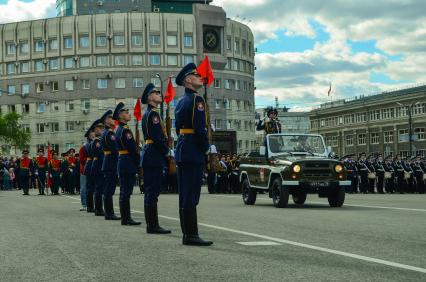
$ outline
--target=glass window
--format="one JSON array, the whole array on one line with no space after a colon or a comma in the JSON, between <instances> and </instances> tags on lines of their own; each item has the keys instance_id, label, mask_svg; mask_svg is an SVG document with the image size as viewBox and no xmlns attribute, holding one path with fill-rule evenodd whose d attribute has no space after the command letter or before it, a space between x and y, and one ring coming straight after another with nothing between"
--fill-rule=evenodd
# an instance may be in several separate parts
<instances>
[{"instance_id":1,"label":"glass window","mask_svg":"<svg viewBox=\"0 0 426 282\"><path fill-rule=\"evenodd\" d=\"M193 38L192 34L185 34L184 37L184 47L192 47L193 45Z\"/></svg>"},{"instance_id":2,"label":"glass window","mask_svg":"<svg viewBox=\"0 0 426 282\"><path fill-rule=\"evenodd\" d=\"M176 46L177 44L177 36L175 35L168 35L167 38L167 45L170 46Z\"/></svg>"},{"instance_id":3,"label":"glass window","mask_svg":"<svg viewBox=\"0 0 426 282\"><path fill-rule=\"evenodd\" d=\"M40 82L38 82L35 84L36 92L39 93L40 93L44 91L44 83Z\"/></svg>"},{"instance_id":4,"label":"glass window","mask_svg":"<svg viewBox=\"0 0 426 282\"><path fill-rule=\"evenodd\" d=\"M16 86L14 85L8 85L7 92L8 90L8 95L14 95L16 92Z\"/></svg>"},{"instance_id":5,"label":"glass window","mask_svg":"<svg viewBox=\"0 0 426 282\"><path fill-rule=\"evenodd\" d=\"M226 48L227 50L231 50L232 48L232 41L230 37L228 37L226 41Z\"/></svg>"},{"instance_id":6,"label":"glass window","mask_svg":"<svg viewBox=\"0 0 426 282\"><path fill-rule=\"evenodd\" d=\"M82 99L81 102L82 106L82 110L89 110L90 108L90 100L88 99Z\"/></svg>"},{"instance_id":7,"label":"glass window","mask_svg":"<svg viewBox=\"0 0 426 282\"><path fill-rule=\"evenodd\" d=\"M35 71L40 72L40 71L44 71L45 69L45 65L43 64L43 60L39 60L35 61Z\"/></svg>"},{"instance_id":8,"label":"glass window","mask_svg":"<svg viewBox=\"0 0 426 282\"><path fill-rule=\"evenodd\" d=\"M86 67L90 67L90 57L80 57L80 67L82 68Z\"/></svg>"},{"instance_id":9,"label":"glass window","mask_svg":"<svg viewBox=\"0 0 426 282\"><path fill-rule=\"evenodd\" d=\"M384 134L384 143L393 143L393 131L385 131Z\"/></svg>"},{"instance_id":10,"label":"glass window","mask_svg":"<svg viewBox=\"0 0 426 282\"><path fill-rule=\"evenodd\" d=\"M215 122L215 129L221 129L222 127L222 120L218 119L216 119Z\"/></svg>"},{"instance_id":11,"label":"glass window","mask_svg":"<svg viewBox=\"0 0 426 282\"><path fill-rule=\"evenodd\" d=\"M72 121L66 121L66 130L69 131L74 131L75 129L75 123Z\"/></svg>"},{"instance_id":12,"label":"glass window","mask_svg":"<svg viewBox=\"0 0 426 282\"><path fill-rule=\"evenodd\" d=\"M81 82L81 88L86 90L89 89L90 89L90 80L88 79L82 79Z\"/></svg>"},{"instance_id":13,"label":"glass window","mask_svg":"<svg viewBox=\"0 0 426 282\"><path fill-rule=\"evenodd\" d=\"M240 88L240 82L241 81L237 80L235 82L235 90L238 90L239 92Z\"/></svg>"},{"instance_id":14,"label":"glass window","mask_svg":"<svg viewBox=\"0 0 426 282\"><path fill-rule=\"evenodd\" d=\"M359 134L358 137L358 145L365 145L366 143L366 134Z\"/></svg>"},{"instance_id":15,"label":"glass window","mask_svg":"<svg viewBox=\"0 0 426 282\"><path fill-rule=\"evenodd\" d=\"M169 66L176 66L177 64L177 56L175 55L168 55L167 58L167 62Z\"/></svg>"},{"instance_id":16,"label":"glass window","mask_svg":"<svg viewBox=\"0 0 426 282\"><path fill-rule=\"evenodd\" d=\"M53 39L49 39L49 51L58 50L58 40L55 38L51 38Z\"/></svg>"},{"instance_id":17,"label":"glass window","mask_svg":"<svg viewBox=\"0 0 426 282\"><path fill-rule=\"evenodd\" d=\"M374 144L379 144L380 140L380 136L379 133L373 132L375 133L371 133L371 143Z\"/></svg>"},{"instance_id":18,"label":"glass window","mask_svg":"<svg viewBox=\"0 0 426 282\"><path fill-rule=\"evenodd\" d=\"M96 37L96 47L105 47L106 45L106 36L104 35L99 35L97 36Z\"/></svg>"},{"instance_id":19,"label":"glass window","mask_svg":"<svg viewBox=\"0 0 426 282\"><path fill-rule=\"evenodd\" d=\"M184 65L186 65L190 63L193 63L194 61L194 56L192 55L184 55Z\"/></svg>"},{"instance_id":20,"label":"glass window","mask_svg":"<svg viewBox=\"0 0 426 282\"><path fill-rule=\"evenodd\" d=\"M73 91L74 89L74 81L72 80L65 80L65 90L68 91Z\"/></svg>"},{"instance_id":21,"label":"glass window","mask_svg":"<svg viewBox=\"0 0 426 282\"><path fill-rule=\"evenodd\" d=\"M161 59L160 55L150 55L150 65L160 65L161 63Z\"/></svg>"},{"instance_id":22,"label":"glass window","mask_svg":"<svg viewBox=\"0 0 426 282\"><path fill-rule=\"evenodd\" d=\"M22 84L21 87L21 94L24 95L28 95L30 92L30 85L28 84Z\"/></svg>"},{"instance_id":23,"label":"glass window","mask_svg":"<svg viewBox=\"0 0 426 282\"><path fill-rule=\"evenodd\" d=\"M240 43L239 38L235 38L235 42L234 47L235 52L239 53L240 51Z\"/></svg>"},{"instance_id":24,"label":"glass window","mask_svg":"<svg viewBox=\"0 0 426 282\"><path fill-rule=\"evenodd\" d=\"M66 69L70 69L75 67L74 60L71 56L70 58L65 58L64 61L64 68Z\"/></svg>"},{"instance_id":25,"label":"glass window","mask_svg":"<svg viewBox=\"0 0 426 282\"><path fill-rule=\"evenodd\" d=\"M133 88L142 88L143 86L143 78L133 78Z\"/></svg>"},{"instance_id":26,"label":"glass window","mask_svg":"<svg viewBox=\"0 0 426 282\"><path fill-rule=\"evenodd\" d=\"M156 87L160 87L161 85L160 79L157 77L153 77L155 78L151 78L151 83L153 83Z\"/></svg>"},{"instance_id":27,"label":"glass window","mask_svg":"<svg viewBox=\"0 0 426 282\"><path fill-rule=\"evenodd\" d=\"M51 102L50 105L50 110L53 111L59 111L59 107L58 102Z\"/></svg>"},{"instance_id":28,"label":"glass window","mask_svg":"<svg viewBox=\"0 0 426 282\"><path fill-rule=\"evenodd\" d=\"M71 37L64 37L64 48L67 49L72 49L73 47L73 42Z\"/></svg>"},{"instance_id":29,"label":"glass window","mask_svg":"<svg viewBox=\"0 0 426 282\"><path fill-rule=\"evenodd\" d=\"M231 89L230 84L230 80L226 79L225 80L225 89Z\"/></svg>"},{"instance_id":30,"label":"glass window","mask_svg":"<svg viewBox=\"0 0 426 282\"><path fill-rule=\"evenodd\" d=\"M28 54L29 52L29 46L28 41L23 41L21 42L20 43L20 54Z\"/></svg>"},{"instance_id":31,"label":"glass window","mask_svg":"<svg viewBox=\"0 0 426 282\"><path fill-rule=\"evenodd\" d=\"M44 123L38 123L37 126L37 132L39 133L43 133L45 132L45 128ZM44 108L45 107L41 108L41 104L38 108L38 113L40 113L44 112Z\"/></svg>"},{"instance_id":32,"label":"glass window","mask_svg":"<svg viewBox=\"0 0 426 282\"><path fill-rule=\"evenodd\" d=\"M216 99L215 103L215 107L216 109L220 109L221 107L221 102L223 102L219 99Z\"/></svg>"},{"instance_id":33,"label":"glass window","mask_svg":"<svg viewBox=\"0 0 426 282\"><path fill-rule=\"evenodd\" d=\"M108 64L108 57L106 56L97 56L97 66L107 66Z\"/></svg>"},{"instance_id":34,"label":"glass window","mask_svg":"<svg viewBox=\"0 0 426 282\"><path fill-rule=\"evenodd\" d=\"M7 66L7 74L15 74L16 70L15 63L8 63Z\"/></svg>"},{"instance_id":35,"label":"glass window","mask_svg":"<svg viewBox=\"0 0 426 282\"><path fill-rule=\"evenodd\" d=\"M114 61L116 66L120 66L125 65L125 56L123 55L115 55L114 57Z\"/></svg>"},{"instance_id":36,"label":"glass window","mask_svg":"<svg viewBox=\"0 0 426 282\"><path fill-rule=\"evenodd\" d=\"M53 81L55 82L52 82L52 91L54 92L59 90L59 83L57 81Z\"/></svg>"},{"instance_id":37,"label":"glass window","mask_svg":"<svg viewBox=\"0 0 426 282\"><path fill-rule=\"evenodd\" d=\"M413 139L417 141L421 140L425 140L426 138L425 129L424 127L422 128L415 128L414 133Z\"/></svg>"},{"instance_id":38,"label":"glass window","mask_svg":"<svg viewBox=\"0 0 426 282\"><path fill-rule=\"evenodd\" d=\"M125 39L124 35L114 35L113 39L114 41L114 45L117 46L124 46L125 44Z\"/></svg>"},{"instance_id":39,"label":"glass window","mask_svg":"<svg viewBox=\"0 0 426 282\"><path fill-rule=\"evenodd\" d=\"M133 55L132 58L132 65L142 65L143 63L143 59L142 55Z\"/></svg>"},{"instance_id":40,"label":"glass window","mask_svg":"<svg viewBox=\"0 0 426 282\"><path fill-rule=\"evenodd\" d=\"M409 141L409 130L407 129L400 129L399 132L399 141L401 142L405 142Z\"/></svg>"},{"instance_id":41,"label":"glass window","mask_svg":"<svg viewBox=\"0 0 426 282\"><path fill-rule=\"evenodd\" d=\"M6 43L6 51L7 55L12 55L16 54L16 47L15 43L9 42L10 43Z\"/></svg>"},{"instance_id":42,"label":"glass window","mask_svg":"<svg viewBox=\"0 0 426 282\"><path fill-rule=\"evenodd\" d=\"M214 88L221 88L221 79L214 79Z\"/></svg>"},{"instance_id":43,"label":"glass window","mask_svg":"<svg viewBox=\"0 0 426 282\"><path fill-rule=\"evenodd\" d=\"M160 35L150 35L150 45L153 46L160 46Z\"/></svg>"},{"instance_id":44,"label":"glass window","mask_svg":"<svg viewBox=\"0 0 426 282\"><path fill-rule=\"evenodd\" d=\"M115 88L117 89L121 89L125 88L125 78L118 78L116 79L115 80Z\"/></svg>"},{"instance_id":45,"label":"glass window","mask_svg":"<svg viewBox=\"0 0 426 282\"><path fill-rule=\"evenodd\" d=\"M26 73L29 72L29 62L22 62L21 65L21 71L22 73Z\"/></svg>"},{"instance_id":46,"label":"glass window","mask_svg":"<svg viewBox=\"0 0 426 282\"><path fill-rule=\"evenodd\" d=\"M59 68L59 59L57 58L53 59L50 59L49 64L50 71L51 70L58 70Z\"/></svg>"},{"instance_id":47,"label":"glass window","mask_svg":"<svg viewBox=\"0 0 426 282\"><path fill-rule=\"evenodd\" d=\"M79 42L79 47L82 48L88 48L89 46L89 36L87 35L80 35Z\"/></svg>"},{"instance_id":48,"label":"glass window","mask_svg":"<svg viewBox=\"0 0 426 282\"><path fill-rule=\"evenodd\" d=\"M45 111L45 103L43 102L38 102L37 105L37 112L40 113L44 113Z\"/></svg>"},{"instance_id":49,"label":"glass window","mask_svg":"<svg viewBox=\"0 0 426 282\"><path fill-rule=\"evenodd\" d=\"M108 86L108 80L106 79L98 79L97 82L97 88L100 89L106 89Z\"/></svg>"},{"instance_id":50,"label":"glass window","mask_svg":"<svg viewBox=\"0 0 426 282\"><path fill-rule=\"evenodd\" d=\"M74 110L74 102L72 101L65 101L65 107L66 111L70 111Z\"/></svg>"},{"instance_id":51,"label":"glass window","mask_svg":"<svg viewBox=\"0 0 426 282\"><path fill-rule=\"evenodd\" d=\"M142 43L142 35L140 34L132 34L131 41L132 39L132 46L137 47L144 45Z\"/></svg>"},{"instance_id":52,"label":"glass window","mask_svg":"<svg viewBox=\"0 0 426 282\"><path fill-rule=\"evenodd\" d=\"M44 43L41 39L37 39L36 41L35 39L34 46L35 52L43 52L44 50Z\"/></svg>"}]
</instances>

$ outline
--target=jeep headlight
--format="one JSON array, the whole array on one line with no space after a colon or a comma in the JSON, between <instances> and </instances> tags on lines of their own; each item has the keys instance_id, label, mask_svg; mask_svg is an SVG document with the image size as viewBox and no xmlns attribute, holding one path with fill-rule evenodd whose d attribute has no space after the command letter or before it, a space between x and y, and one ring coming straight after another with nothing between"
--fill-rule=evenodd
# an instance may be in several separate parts
<instances>
[{"instance_id":1,"label":"jeep headlight","mask_svg":"<svg viewBox=\"0 0 426 282\"><path fill-rule=\"evenodd\" d=\"M334 168L336 173L339 173L343 171L343 166L339 164L337 164Z\"/></svg>"},{"instance_id":2,"label":"jeep headlight","mask_svg":"<svg viewBox=\"0 0 426 282\"><path fill-rule=\"evenodd\" d=\"M299 173L301 170L301 166L297 164L293 166L293 172L295 173Z\"/></svg>"}]
</instances>

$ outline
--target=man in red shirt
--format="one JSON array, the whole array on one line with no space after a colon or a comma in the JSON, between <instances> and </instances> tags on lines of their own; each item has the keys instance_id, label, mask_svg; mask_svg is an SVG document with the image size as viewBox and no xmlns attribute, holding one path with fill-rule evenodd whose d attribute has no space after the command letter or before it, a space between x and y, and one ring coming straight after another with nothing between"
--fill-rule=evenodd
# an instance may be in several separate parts
<instances>
[{"instance_id":1,"label":"man in red shirt","mask_svg":"<svg viewBox=\"0 0 426 282\"><path fill-rule=\"evenodd\" d=\"M17 164L19 183L20 187L23 191L23 195L29 195L29 184L30 178L32 174L33 165L31 160L29 157L29 151L27 150L23 150L22 153L22 157L17 160Z\"/></svg>"},{"instance_id":2,"label":"man in red shirt","mask_svg":"<svg viewBox=\"0 0 426 282\"><path fill-rule=\"evenodd\" d=\"M41 147L38 151L38 155L35 160L35 173L37 178L39 191L39 195L45 195L46 174L48 167L48 161L46 157L44 155L44 151Z\"/></svg>"}]
</instances>

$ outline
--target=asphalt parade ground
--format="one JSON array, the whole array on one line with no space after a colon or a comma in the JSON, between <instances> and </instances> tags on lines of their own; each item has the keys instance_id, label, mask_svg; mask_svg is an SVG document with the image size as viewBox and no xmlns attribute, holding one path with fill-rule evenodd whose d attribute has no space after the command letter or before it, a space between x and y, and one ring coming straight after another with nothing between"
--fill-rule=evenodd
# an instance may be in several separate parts
<instances>
[{"instance_id":1,"label":"asphalt parade ground","mask_svg":"<svg viewBox=\"0 0 426 282\"><path fill-rule=\"evenodd\" d=\"M20 191L0 192L0 281L426 281L426 195L348 195L343 208L330 208L326 200L310 194L304 206L291 205L285 209L274 208L270 199L265 195L259 195L255 206L245 206L239 195L210 195L203 192L198 212L200 234L202 238L215 241L212 247L182 246L178 216L178 195L167 194L159 196L160 225L173 230L171 235L146 235L143 211L143 196L135 190L132 201L133 218L142 221L142 225L137 227L121 226L119 221L106 221L101 217L79 211L79 196L36 196L35 190L30 190L31 196L22 196ZM114 196L115 206L118 206L118 197Z\"/></svg>"}]
</instances>

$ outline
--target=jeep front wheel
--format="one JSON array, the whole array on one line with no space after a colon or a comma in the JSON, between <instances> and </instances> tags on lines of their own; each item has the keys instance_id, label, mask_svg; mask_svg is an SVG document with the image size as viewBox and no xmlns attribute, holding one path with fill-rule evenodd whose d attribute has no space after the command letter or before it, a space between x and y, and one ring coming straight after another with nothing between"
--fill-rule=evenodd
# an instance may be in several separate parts
<instances>
[{"instance_id":1,"label":"jeep front wheel","mask_svg":"<svg viewBox=\"0 0 426 282\"><path fill-rule=\"evenodd\" d=\"M272 197L274 206L278 208L283 208L287 207L289 198L289 192L288 188L282 186L281 179L279 178L275 178L272 184Z\"/></svg>"},{"instance_id":2,"label":"jeep front wheel","mask_svg":"<svg viewBox=\"0 0 426 282\"><path fill-rule=\"evenodd\" d=\"M303 192L296 192L292 194L293 202L296 204L301 205L305 203L307 197L307 193Z\"/></svg>"},{"instance_id":3,"label":"jeep front wheel","mask_svg":"<svg viewBox=\"0 0 426 282\"><path fill-rule=\"evenodd\" d=\"M257 195L256 191L252 188L250 187L249 182L247 178L245 178L242 182L241 186L242 190L242 196L244 204L248 205L252 205L255 203Z\"/></svg>"},{"instance_id":4,"label":"jeep front wheel","mask_svg":"<svg viewBox=\"0 0 426 282\"><path fill-rule=\"evenodd\" d=\"M340 207L343 205L345 198L345 190L343 187L339 187L338 190L332 193L328 196L328 200L330 207Z\"/></svg>"}]
</instances>

